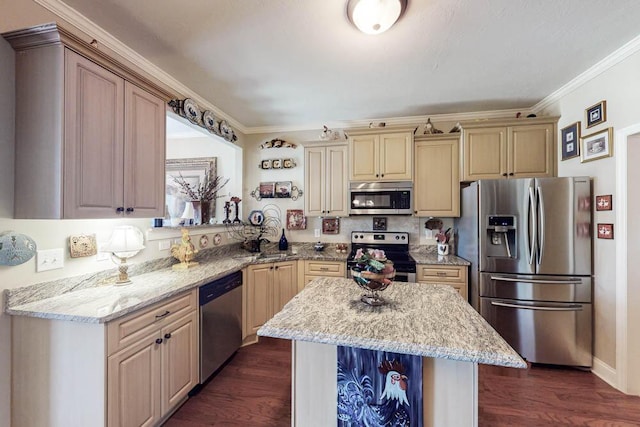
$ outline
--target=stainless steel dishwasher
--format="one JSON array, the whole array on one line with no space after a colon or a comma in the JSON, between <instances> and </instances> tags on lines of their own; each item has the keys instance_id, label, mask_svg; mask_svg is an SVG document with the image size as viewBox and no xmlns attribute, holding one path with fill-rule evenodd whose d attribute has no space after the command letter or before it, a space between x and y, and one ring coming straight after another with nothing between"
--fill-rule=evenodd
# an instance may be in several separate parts
<instances>
[{"instance_id":1,"label":"stainless steel dishwasher","mask_svg":"<svg viewBox=\"0 0 640 427\"><path fill-rule=\"evenodd\" d=\"M242 344L242 272L236 272L199 287L200 337L200 384L203 384Z\"/></svg>"}]
</instances>

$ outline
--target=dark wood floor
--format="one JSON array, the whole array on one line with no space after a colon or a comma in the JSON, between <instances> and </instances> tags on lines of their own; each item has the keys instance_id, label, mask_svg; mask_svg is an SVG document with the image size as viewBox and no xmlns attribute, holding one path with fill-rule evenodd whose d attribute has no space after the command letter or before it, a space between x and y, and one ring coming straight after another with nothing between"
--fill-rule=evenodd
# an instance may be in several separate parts
<instances>
[{"instance_id":1,"label":"dark wood floor","mask_svg":"<svg viewBox=\"0 0 640 427\"><path fill-rule=\"evenodd\" d=\"M479 382L479 427L522 426L575 426L606 427L640 426L640 397L631 397L617 391L591 373L571 369L535 366L527 370L521 370L480 365ZM260 343L240 349L227 366L208 384L199 393L188 400L164 426L170 427L233 426L271 427L290 426L291 345L289 341L261 338Z\"/></svg>"}]
</instances>

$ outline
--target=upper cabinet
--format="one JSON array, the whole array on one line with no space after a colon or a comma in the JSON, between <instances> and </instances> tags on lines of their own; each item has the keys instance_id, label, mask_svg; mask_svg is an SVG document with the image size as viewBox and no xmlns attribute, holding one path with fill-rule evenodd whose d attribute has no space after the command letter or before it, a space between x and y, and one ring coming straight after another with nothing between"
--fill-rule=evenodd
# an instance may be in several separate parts
<instances>
[{"instance_id":1,"label":"upper cabinet","mask_svg":"<svg viewBox=\"0 0 640 427\"><path fill-rule=\"evenodd\" d=\"M460 217L460 190L459 155L460 135L455 133L451 134L422 135L415 138L414 215L419 216Z\"/></svg>"},{"instance_id":2,"label":"upper cabinet","mask_svg":"<svg viewBox=\"0 0 640 427\"><path fill-rule=\"evenodd\" d=\"M165 119L167 94L128 70L118 65L56 25L52 24L3 35L16 51L16 149L15 172L15 217L29 219L147 217L164 216Z\"/></svg>"},{"instance_id":3,"label":"upper cabinet","mask_svg":"<svg viewBox=\"0 0 640 427\"><path fill-rule=\"evenodd\" d=\"M411 181L413 177L413 135L416 128L385 128L378 130L368 129L352 129L347 131L349 138L349 181Z\"/></svg>"},{"instance_id":4,"label":"upper cabinet","mask_svg":"<svg viewBox=\"0 0 640 427\"><path fill-rule=\"evenodd\" d=\"M309 216L348 216L348 194L347 171L348 167L347 158L347 144L332 144L330 145L317 145L305 147L305 194L304 198L305 208L305 214Z\"/></svg>"},{"instance_id":5,"label":"upper cabinet","mask_svg":"<svg viewBox=\"0 0 640 427\"><path fill-rule=\"evenodd\" d=\"M517 178L532 177L550 177L555 176L556 170L555 154L557 117L533 118L462 123L463 152L462 157L462 181L474 181L480 179Z\"/></svg>"}]
</instances>

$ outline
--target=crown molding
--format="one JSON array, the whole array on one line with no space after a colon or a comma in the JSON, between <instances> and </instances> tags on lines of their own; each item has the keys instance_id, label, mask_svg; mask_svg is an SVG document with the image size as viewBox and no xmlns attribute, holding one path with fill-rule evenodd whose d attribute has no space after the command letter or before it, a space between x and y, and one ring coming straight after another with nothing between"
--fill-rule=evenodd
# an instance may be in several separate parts
<instances>
[{"instance_id":1,"label":"crown molding","mask_svg":"<svg viewBox=\"0 0 640 427\"><path fill-rule=\"evenodd\" d=\"M88 18L66 4L59 0L34 0L35 2L89 36L97 40L102 45L131 63L136 65L143 73L167 86L183 96L191 98L201 107L205 110L210 110L218 116L225 119L229 124L243 133L247 134L247 128L234 118L230 116L167 73L123 43Z\"/></svg>"},{"instance_id":2,"label":"crown molding","mask_svg":"<svg viewBox=\"0 0 640 427\"><path fill-rule=\"evenodd\" d=\"M640 35L639 35L582 73L540 101L530 109L534 112L542 111L558 101L562 98L575 90L589 81L595 78L640 50Z\"/></svg>"},{"instance_id":3,"label":"crown molding","mask_svg":"<svg viewBox=\"0 0 640 427\"><path fill-rule=\"evenodd\" d=\"M432 122L435 122L484 121L482 120L505 118L515 118L519 111L525 118L530 112L530 108L501 110L495 110L474 112L454 113L399 117L362 120L340 121L325 123L311 123L306 125L284 126L273 126L255 127L247 128L247 134L262 134L292 132L304 131L321 130L324 125L332 129L362 128L367 127L372 123L378 123L383 122L388 126L410 126L424 123L429 117Z\"/></svg>"}]
</instances>

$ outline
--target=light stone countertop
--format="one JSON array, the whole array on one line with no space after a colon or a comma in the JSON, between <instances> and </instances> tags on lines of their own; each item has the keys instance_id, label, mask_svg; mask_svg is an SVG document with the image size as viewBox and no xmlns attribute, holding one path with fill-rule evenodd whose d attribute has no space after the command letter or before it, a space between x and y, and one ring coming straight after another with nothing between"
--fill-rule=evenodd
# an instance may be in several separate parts
<instances>
[{"instance_id":1,"label":"light stone countertop","mask_svg":"<svg viewBox=\"0 0 640 427\"><path fill-rule=\"evenodd\" d=\"M526 368L526 364L520 357L488 323L450 286L395 282L381 294L388 301L387 305L376 307L368 306L359 300L364 291L351 280L339 278L319 278L311 282L278 313L258 330L258 335L263 336L361 348L511 367Z\"/></svg>"},{"instance_id":2,"label":"light stone countertop","mask_svg":"<svg viewBox=\"0 0 640 427\"><path fill-rule=\"evenodd\" d=\"M223 247L195 259L201 264L186 271L174 271L168 266L178 261L167 259L158 260L147 266L133 265L129 270L132 284L124 286L109 284L115 273L104 272L62 279L52 282L5 290L5 309L6 314L91 323L102 323L110 321L178 294L200 286L239 270L251 264L300 260L314 260L346 262L348 253L335 252L335 245L327 245L324 251L315 251L312 243L290 243L288 252L280 252L269 246L261 256L233 248ZM433 255L423 258L434 264L439 263ZM292 247L297 247L297 253L291 253Z\"/></svg>"}]
</instances>

